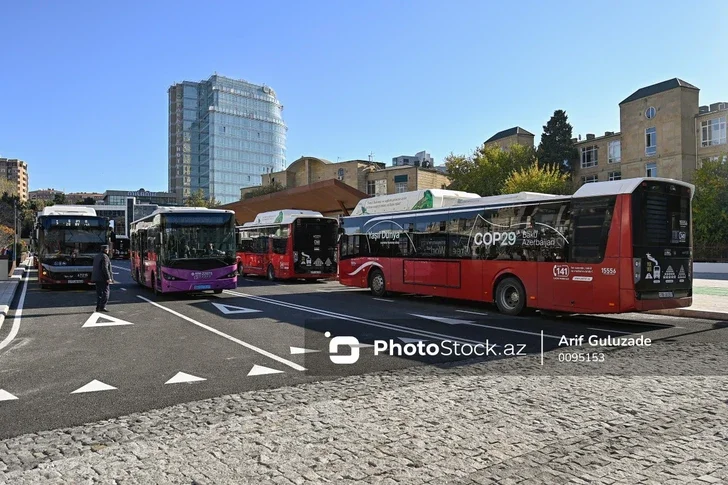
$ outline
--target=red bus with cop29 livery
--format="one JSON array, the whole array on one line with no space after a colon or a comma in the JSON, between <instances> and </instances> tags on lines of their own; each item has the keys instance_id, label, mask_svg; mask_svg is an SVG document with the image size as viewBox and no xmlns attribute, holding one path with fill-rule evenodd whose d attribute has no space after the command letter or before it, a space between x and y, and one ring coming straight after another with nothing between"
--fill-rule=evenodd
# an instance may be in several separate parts
<instances>
[{"instance_id":1,"label":"red bus with cop29 livery","mask_svg":"<svg viewBox=\"0 0 728 485\"><path fill-rule=\"evenodd\" d=\"M258 214L255 220L237 227L238 263L238 275L265 275L269 280L282 279L306 279L311 280L333 278L337 275L336 246L338 223L336 219L325 217L319 212L303 210L280 210Z\"/></svg>"},{"instance_id":2,"label":"red bus with cop29 livery","mask_svg":"<svg viewBox=\"0 0 728 485\"><path fill-rule=\"evenodd\" d=\"M692 300L692 219L691 208L694 186L674 180L657 178L638 178L584 184L571 196L525 193L479 198L461 198L448 207L430 206L416 210L400 209L395 205L380 202L385 196L362 200L351 216L341 219L339 282L344 285L371 289L373 294L380 296L386 292L418 294L495 303L501 313L517 315L527 308L566 313L595 314L634 312L691 306Z\"/></svg>"}]
</instances>

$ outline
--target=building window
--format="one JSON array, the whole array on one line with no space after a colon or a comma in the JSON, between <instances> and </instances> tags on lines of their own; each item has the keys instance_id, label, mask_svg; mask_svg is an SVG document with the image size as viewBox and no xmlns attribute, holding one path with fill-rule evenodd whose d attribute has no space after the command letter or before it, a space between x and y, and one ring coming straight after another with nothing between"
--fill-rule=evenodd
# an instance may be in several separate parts
<instances>
[{"instance_id":1,"label":"building window","mask_svg":"<svg viewBox=\"0 0 728 485\"><path fill-rule=\"evenodd\" d=\"M645 134L645 152L647 156L655 155L657 150L656 127L651 127L646 129Z\"/></svg>"},{"instance_id":2,"label":"building window","mask_svg":"<svg viewBox=\"0 0 728 485\"><path fill-rule=\"evenodd\" d=\"M406 182L399 182L395 183L395 193L402 193L407 192L408 187L408 183Z\"/></svg>"},{"instance_id":3,"label":"building window","mask_svg":"<svg viewBox=\"0 0 728 485\"><path fill-rule=\"evenodd\" d=\"M367 183L367 194L372 196L387 195L387 180L368 180Z\"/></svg>"},{"instance_id":4,"label":"building window","mask_svg":"<svg viewBox=\"0 0 728 485\"><path fill-rule=\"evenodd\" d=\"M614 181L621 180L621 172L619 171L608 172L608 180L610 181Z\"/></svg>"},{"instance_id":5,"label":"building window","mask_svg":"<svg viewBox=\"0 0 728 485\"><path fill-rule=\"evenodd\" d=\"M657 167L656 163L650 163L646 164L646 177L657 177Z\"/></svg>"},{"instance_id":6,"label":"building window","mask_svg":"<svg viewBox=\"0 0 728 485\"><path fill-rule=\"evenodd\" d=\"M608 149L608 163L617 163L621 162L621 141L618 140L609 142Z\"/></svg>"},{"instance_id":7,"label":"building window","mask_svg":"<svg viewBox=\"0 0 728 485\"><path fill-rule=\"evenodd\" d=\"M650 107L646 109L645 114L645 115L647 119L651 119L655 117L656 111L654 107Z\"/></svg>"},{"instance_id":8,"label":"building window","mask_svg":"<svg viewBox=\"0 0 728 485\"><path fill-rule=\"evenodd\" d=\"M582 179L582 184L599 182L598 181L598 176L596 175L592 175L588 176L583 176Z\"/></svg>"},{"instance_id":9,"label":"building window","mask_svg":"<svg viewBox=\"0 0 728 485\"><path fill-rule=\"evenodd\" d=\"M344 179L344 170L343 168L339 168L337 174L337 179L341 181L345 180Z\"/></svg>"},{"instance_id":10,"label":"building window","mask_svg":"<svg viewBox=\"0 0 728 485\"><path fill-rule=\"evenodd\" d=\"M587 147L583 147L581 150L581 168L586 168L590 167L597 166L598 162L598 150L597 146L591 146Z\"/></svg>"},{"instance_id":11,"label":"building window","mask_svg":"<svg viewBox=\"0 0 728 485\"><path fill-rule=\"evenodd\" d=\"M702 133L702 145L703 147L726 144L726 116L704 121L701 123Z\"/></svg>"}]
</instances>

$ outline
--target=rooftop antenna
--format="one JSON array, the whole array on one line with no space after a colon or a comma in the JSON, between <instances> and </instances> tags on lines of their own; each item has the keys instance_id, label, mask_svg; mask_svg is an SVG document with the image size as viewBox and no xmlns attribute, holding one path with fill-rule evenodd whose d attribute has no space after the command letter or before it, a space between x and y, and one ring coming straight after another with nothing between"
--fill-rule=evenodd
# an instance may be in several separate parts
<instances>
[{"instance_id":1,"label":"rooftop antenna","mask_svg":"<svg viewBox=\"0 0 728 485\"><path fill-rule=\"evenodd\" d=\"M370 162L373 161L374 155L373 151L372 153L371 151L369 155L369 160Z\"/></svg>"}]
</instances>

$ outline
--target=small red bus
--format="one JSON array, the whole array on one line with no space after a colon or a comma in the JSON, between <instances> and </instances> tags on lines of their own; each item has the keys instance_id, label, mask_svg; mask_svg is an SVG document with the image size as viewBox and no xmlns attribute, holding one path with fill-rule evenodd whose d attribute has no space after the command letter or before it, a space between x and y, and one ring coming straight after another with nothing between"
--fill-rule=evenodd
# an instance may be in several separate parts
<instances>
[{"instance_id":1,"label":"small red bus","mask_svg":"<svg viewBox=\"0 0 728 485\"><path fill-rule=\"evenodd\" d=\"M300 210L284 210L261 213L257 215L255 221L237 227L237 266L239 275L264 275L270 280L281 279L303 279L316 280L336 277L337 272L336 251L336 243L338 224L337 219L325 217L320 212Z\"/></svg>"},{"instance_id":2,"label":"small red bus","mask_svg":"<svg viewBox=\"0 0 728 485\"><path fill-rule=\"evenodd\" d=\"M371 289L374 295L383 295L386 291L429 295L495 303L501 313L517 315L527 308L557 312L591 314L634 312L691 306L692 300L692 223L691 204L695 186L670 179L638 178L585 184L572 197L527 193L478 198L462 198L450 206L397 211L397 205L375 202L385 196L361 200L352 216L341 218L339 281L344 285Z\"/></svg>"}]
</instances>

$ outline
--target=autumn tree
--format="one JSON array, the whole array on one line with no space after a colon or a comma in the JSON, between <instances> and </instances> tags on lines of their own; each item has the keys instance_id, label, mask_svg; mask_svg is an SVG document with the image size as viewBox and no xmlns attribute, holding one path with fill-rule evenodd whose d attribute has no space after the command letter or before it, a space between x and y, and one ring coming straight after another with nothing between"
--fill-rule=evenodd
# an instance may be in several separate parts
<instances>
[{"instance_id":1,"label":"autumn tree","mask_svg":"<svg viewBox=\"0 0 728 485\"><path fill-rule=\"evenodd\" d=\"M0 195L6 194L10 196L17 195L17 185L9 180L4 178L0 178Z\"/></svg>"},{"instance_id":2,"label":"autumn tree","mask_svg":"<svg viewBox=\"0 0 728 485\"><path fill-rule=\"evenodd\" d=\"M256 187L246 192L241 198L241 200L245 200L281 191L285 189L279 182L273 182L273 183Z\"/></svg>"},{"instance_id":3,"label":"autumn tree","mask_svg":"<svg viewBox=\"0 0 728 485\"><path fill-rule=\"evenodd\" d=\"M453 190L458 190L475 193L481 196L488 196L501 194L506 181L514 172L528 167L536 161L534 148L516 144L511 146L507 151L499 147L483 145L474 150L473 154L469 156L450 154L445 160L448 175L452 182L449 188Z\"/></svg>"},{"instance_id":4,"label":"autumn tree","mask_svg":"<svg viewBox=\"0 0 728 485\"><path fill-rule=\"evenodd\" d=\"M541 166L537 160L533 165L514 171L506 181L504 185L503 193L509 194L521 192L534 192L550 194L563 195L572 193L571 180L569 175L560 171L558 167L551 165Z\"/></svg>"},{"instance_id":5,"label":"autumn tree","mask_svg":"<svg viewBox=\"0 0 728 485\"><path fill-rule=\"evenodd\" d=\"M708 251L712 248L719 249L728 245L728 163L718 160L705 160L695 174L694 180L696 188L693 204L693 234L696 251L700 253Z\"/></svg>"},{"instance_id":6,"label":"autumn tree","mask_svg":"<svg viewBox=\"0 0 728 485\"><path fill-rule=\"evenodd\" d=\"M578 153L573 140L572 131L572 126L568 121L568 117L565 111L557 109L544 127L537 153L538 158L542 166L552 165L558 167L562 172L569 173L573 173L573 166L578 157Z\"/></svg>"},{"instance_id":7,"label":"autumn tree","mask_svg":"<svg viewBox=\"0 0 728 485\"><path fill-rule=\"evenodd\" d=\"M212 208L217 207L221 205L214 197L210 198L206 198L203 190L201 188L186 199L185 204L188 207L201 207Z\"/></svg>"}]
</instances>

